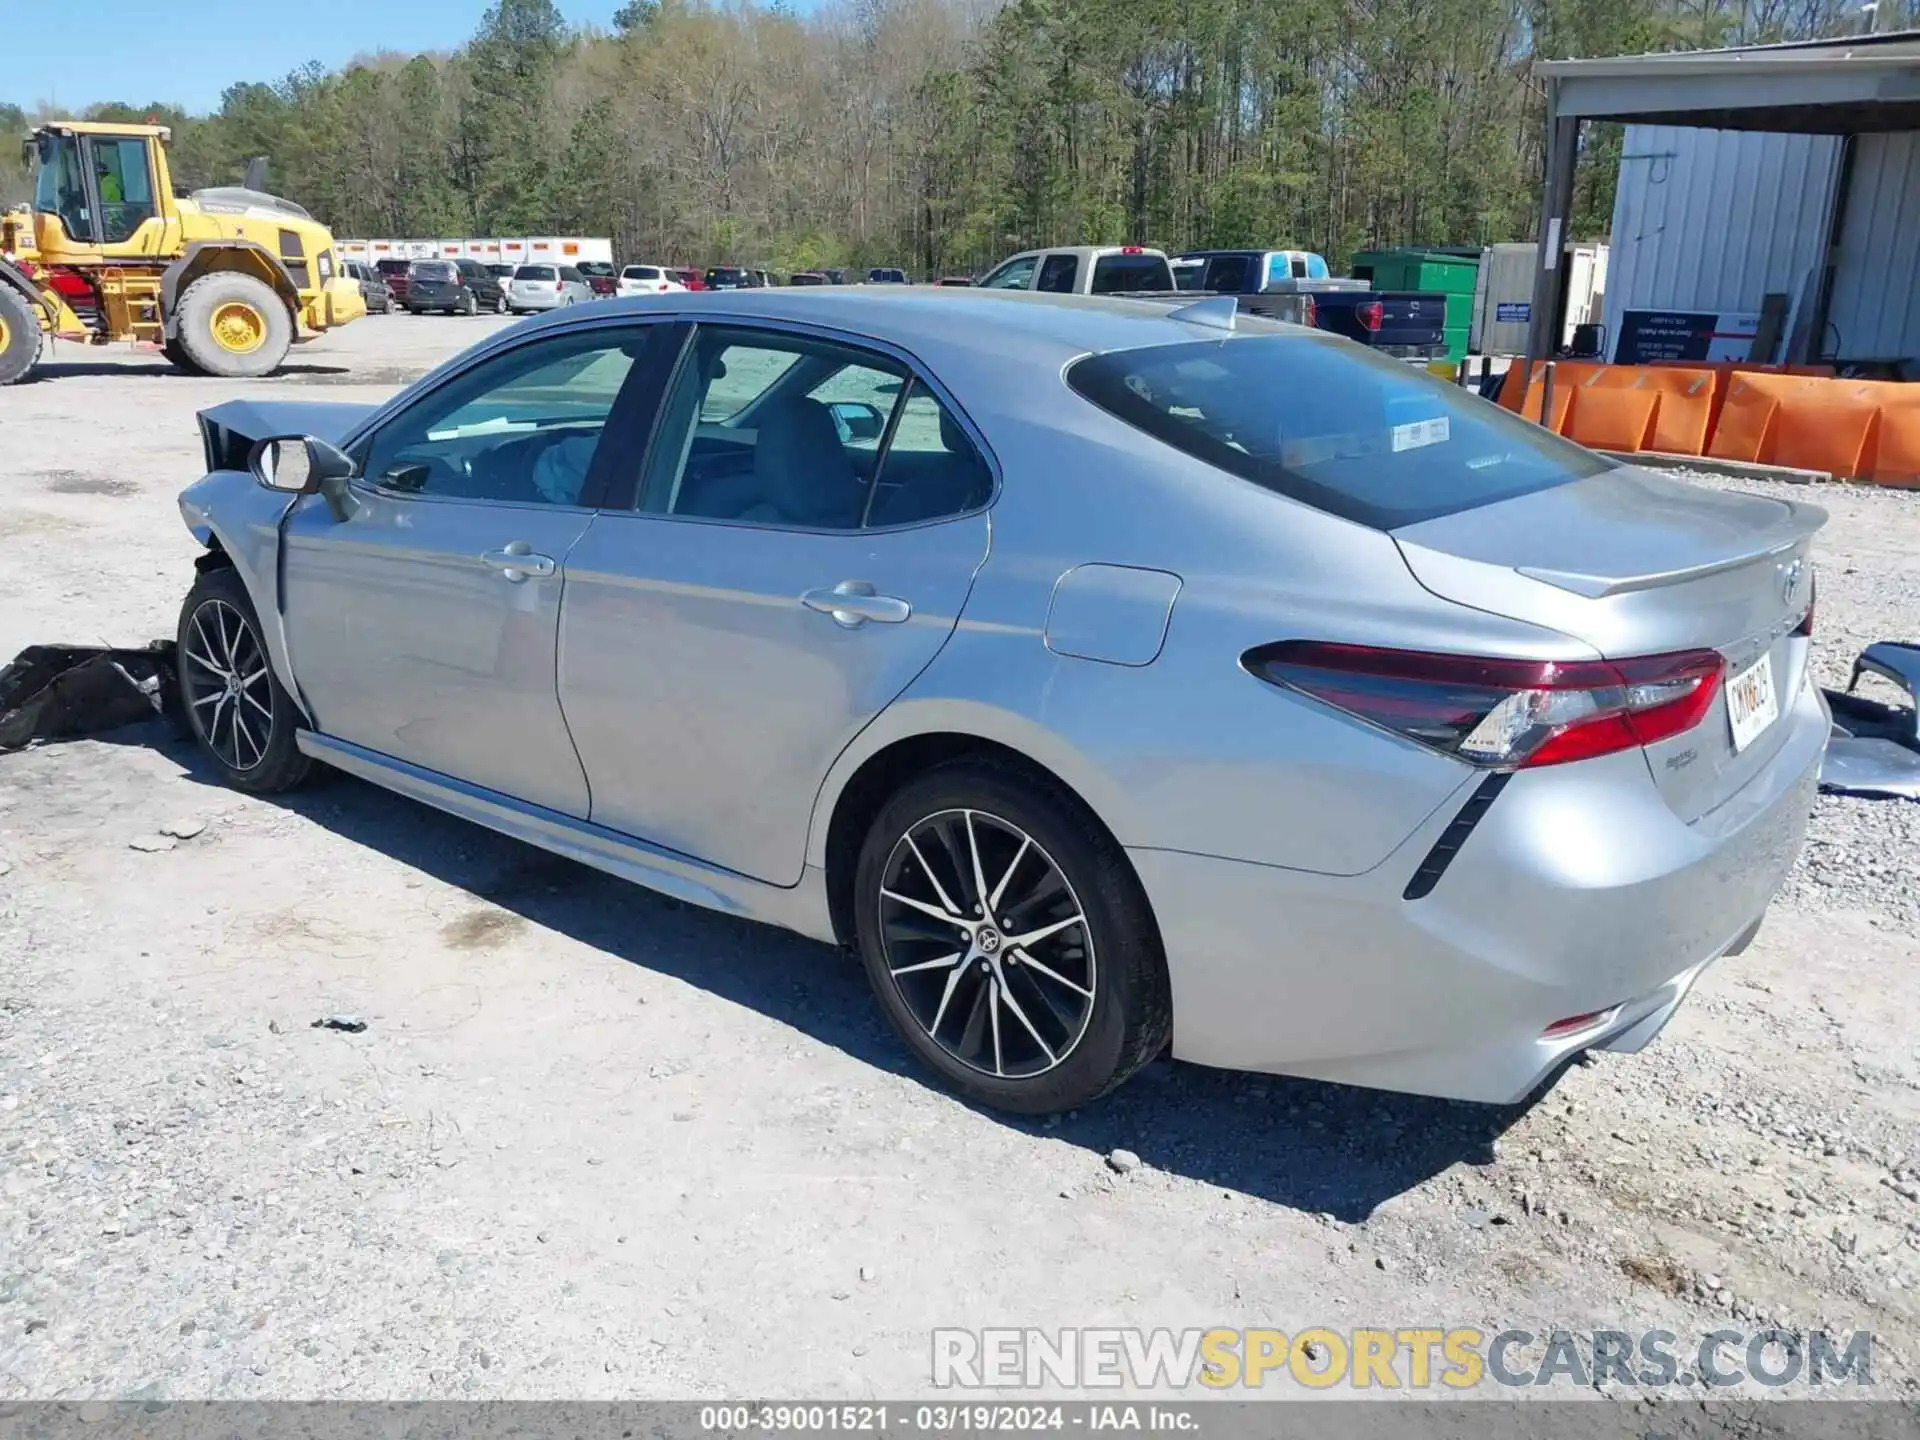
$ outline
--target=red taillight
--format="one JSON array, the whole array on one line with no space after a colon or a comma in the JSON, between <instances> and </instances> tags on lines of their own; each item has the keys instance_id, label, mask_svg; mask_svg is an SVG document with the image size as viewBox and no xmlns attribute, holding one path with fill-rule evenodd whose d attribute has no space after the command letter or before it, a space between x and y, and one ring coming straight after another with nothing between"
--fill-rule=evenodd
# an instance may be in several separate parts
<instances>
[{"instance_id":1,"label":"red taillight","mask_svg":"<svg viewBox=\"0 0 1920 1440\"><path fill-rule=\"evenodd\" d=\"M1539 1038L1546 1041L1556 1040L1602 1026L1618 1014L1620 1007L1616 1005L1605 1010L1570 1016L1552 1023L1543 1030Z\"/></svg>"},{"instance_id":2,"label":"red taillight","mask_svg":"<svg viewBox=\"0 0 1920 1440\"><path fill-rule=\"evenodd\" d=\"M1614 661L1527 661L1290 640L1254 649L1243 658L1250 673L1299 692L1478 767L1508 769L1558 764L1652 744L1690 729L1704 718L1722 681L1725 661L1716 650L1696 650Z\"/></svg>"},{"instance_id":3,"label":"red taillight","mask_svg":"<svg viewBox=\"0 0 1920 1440\"><path fill-rule=\"evenodd\" d=\"M1382 302L1375 300L1361 302L1355 306L1355 315L1361 326L1370 332L1376 332L1381 329L1384 317L1384 306Z\"/></svg>"},{"instance_id":4,"label":"red taillight","mask_svg":"<svg viewBox=\"0 0 1920 1440\"><path fill-rule=\"evenodd\" d=\"M1143 253L1143 247L1136 245L1125 245L1120 248L1120 253L1127 255L1133 255Z\"/></svg>"}]
</instances>

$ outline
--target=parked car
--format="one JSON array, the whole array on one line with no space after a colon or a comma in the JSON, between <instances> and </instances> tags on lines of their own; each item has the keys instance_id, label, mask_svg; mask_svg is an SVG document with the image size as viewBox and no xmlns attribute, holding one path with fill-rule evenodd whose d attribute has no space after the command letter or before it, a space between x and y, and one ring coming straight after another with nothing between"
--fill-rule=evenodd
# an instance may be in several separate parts
<instances>
[{"instance_id":1,"label":"parked car","mask_svg":"<svg viewBox=\"0 0 1920 1440\"><path fill-rule=\"evenodd\" d=\"M764 285L764 281L756 278L757 272L738 267L725 266L709 268L704 275L705 288L716 290L726 290L754 288Z\"/></svg>"},{"instance_id":2,"label":"parked car","mask_svg":"<svg viewBox=\"0 0 1920 1440\"><path fill-rule=\"evenodd\" d=\"M707 285L700 271L694 268L680 267L670 269L668 273L677 278L686 290L695 291L706 289Z\"/></svg>"},{"instance_id":3,"label":"parked car","mask_svg":"<svg viewBox=\"0 0 1920 1440\"><path fill-rule=\"evenodd\" d=\"M503 286L510 280L517 266L512 263L488 263L486 267L489 273L501 282Z\"/></svg>"},{"instance_id":4,"label":"parked car","mask_svg":"<svg viewBox=\"0 0 1920 1440\"><path fill-rule=\"evenodd\" d=\"M589 301L595 298L592 290L578 270L570 266L546 264L524 264L516 267L507 292L509 307L516 314L552 309Z\"/></svg>"},{"instance_id":5,"label":"parked car","mask_svg":"<svg viewBox=\"0 0 1920 1440\"><path fill-rule=\"evenodd\" d=\"M1289 293L1308 295L1314 303L1314 324L1387 355L1406 360L1429 361L1445 357L1447 346L1445 327L1447 297L1441 292L1376 291L1364 280L1333 279L1329 280L1281 280L1269 285L1262 295L1270 298Z\"/></svg>"},{"instance_id":6,"label":"parked car","mask_svg":"<svg viewBox=\"0 0 1920 1440\"><path fill-rule=\"evenodd\" d=\"M621 293L618 274L611 263L595 261L579 261L575 267L597 297L611 297Z\"/></svg>"},{"instance_id":7,"label":"parked car","mask_svg":"<svg viewBox=\"0 0 1920 1440\"><path fill-rule=\"evenodd\" d=\"M828 267L824 272L831 284L840 285L848 283L846 269L838 267Z\"/></svg>"},{"instance_id":8,"label":"parked car","mask_svg":"<svg viewBox=\"0 0 1920 1440\"><path fill-rule=\"evenodd\" d=\"M392 302L404 306L408 285L408 271L412 261L398 258L384 258L375 262L374 268L387 284Z\"/></svg>"},{"instance_id":9,"label":"parked car","mask_svg":"<svg viewBox=\"0 0 1920 1440\"><path fill-rule=\"evenodd\" d=\"M773 272L763 269L754 269L749 272L753 277L755 286L761 288L777 286L782 283L779 277Z\"/></svg>"},{"instance_id":10,"label":"parked car","mask_svg":"<svg viewBox=\"0 0 1920 1440\"><path fill-rule=\"evenodd\" d=\"M794 273L789 279L788 283L793 286L819 286L828 285L832 283L828 276L824 272L816 271L804 271Z\"/></svg>"},{"instance_id":11,"label":"parked car","mask_svg":"<svg viewBox=\"0 0 1920 1440\"><path fill-rule=\"evenodd\" d=\"M687 287L679 280L677 272L659 266L632 264L623 267L618 278L618 292L621 296L668 293L683 290Z\"/></svg>"},{"instance_id":12,"label":"parked car","mask_svg":"<svg viewBox=\"0 0 1920 1440\"><path fill-rule=\"evenodd\" d=\"M909 284L905 271L896 267L872 267L866 273L866 284Z\"/></svg>"},{"instance_id":13,"label":"parked car","mask_svg":"<svg viewBox=\"0 0 1920 1440\"><path fill-rule=\"evenodd\" d=\"M930 1071L979 1102L1030 1113L1084 1106L1157 1056L1503 1104L1522 1099L1585 1049L1644 1046L1715 958L1744 948L1800 848L1830 724L1811 666L1813 505L1689 485L1595 455L1433 376L1327 334L1231 315L1224 327L1156 302L977 292L920 304L791 290L712 296L696 306L628 303L492 335L380 406L240 399L199 416L211 472L181 495L182 517L203 548L177 625L182 707L212 771L243 791L283 791L321 762L696 904L856 946L887 1020Z\"/></svg>"},{"instance_id":14,"label":"parked car","mask_svg":"<svg viewBox=\"0 0 1920 1440\"><path fill-rule=\"evenodd\" d=\"M345 260L340 263L348 277L358 282L363 300L369 313L388 314L393 308L393 296L385 278L376 268L358 260Z\"/></svg>"},{"instance_id":15,"label":"parked car","mask_svg":"<svg viewBox=\"0 0 1920 1440\"><path fill-rule=\"evenodd\" d=\"M978 282L979 288L1047 291L1051 293L1103 294L1129 292L1170 292L1177 289L1164 252L1139 246L1108 246L1104 247L1068 247L1030 251L1012 256Z\"/></svg>"},{"instance_id":16,"label":"parked car","mask_svg":"<svg viewBox=\"0 0 1920 1440\"><path fill-rule=\"evenodd\" d=\"M949 287L969 287L973 285L974 281L971 276L961 275L946 275L938 278L933 282L938 286Z\"/></svg>"},{"instance_id":17,"label":"parked car","mask_svg":"<svg viewBox=\"0 0 1920 1440\"><path fill-rule=\"evenodd\" d=\"M422 314L430 312L476 314L483 310L504 314L508 307L506 293L496 278L479 262L468 259L436 259L412 261L407 272L407 291L404 304L409 313Z\"/></svg>"}]
</instances>

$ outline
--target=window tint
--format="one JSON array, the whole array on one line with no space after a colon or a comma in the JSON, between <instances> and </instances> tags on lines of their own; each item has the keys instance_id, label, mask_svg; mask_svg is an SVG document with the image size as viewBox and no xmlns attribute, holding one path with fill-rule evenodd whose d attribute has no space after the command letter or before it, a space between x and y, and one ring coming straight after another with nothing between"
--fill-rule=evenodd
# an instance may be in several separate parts
<instances>
[{"instance_id":1,"label":"window tint","mask_svg":"<svg viewBox=\"0 0 1920 1440\"><path fill-rule=\"evenodd\" d=\"M553 266L523 265L514 270L513 278L517 280L547 282L552 282L557 278Z\"/></svg>"},{"instance_id":2,"label":"window tint","mask_svg":"<svg viewBox=\"0 0 1920 1440\"><path fill-rule=\"evenodd\" d=\"M411 279L429 282L448 282L456 278L458 273L456 266L446 261L419 261L413 263L408 273Z\"/></svg>"},{"instance_id":3,"label":"window tint","mask_svg":"<svg viewBox=\"0 0 1920 1440\"><path fill-rule=\"evenodd\" d=\"M1245 289L1249 262L1249 258L1245 256L1216 257L1208 266L1205 289L1229 293L1240 293Z\"/></svg>"},{"instance_id":4,"label":"window tint","mask_svg":"<svg viewBox=\"0 0 1920 1440\"><path fill-rule=\"evenodd\" d=\"M1090 401L1175 448L1235 475L1349 520L1387 530L1600 474L1609 463L1454 386L1398 361L1332 339L1249 337L1111 352L1079 361L1067 371L1068 385Z\"/></svg>"},{"instance_id":5,"label":"window tint","mask_svg":"<svg viewBox=\"0 0 1920 1440\"><path fill-rule=\"evenodd\" d=\"M962 428L944 413L935 396L914 386L904 367L887 358L812 338L703 327L684 354L649 451L639 499L642 510L768 526L836 531L914 523L977 508L991 492L990 474ZM748 388L754 392L743 406L736 399Z\"/></svg>"},{"instance_id":6,"label":"window tint","mask_svg":"<svg viewBox=\"0 0 1920 1440\"><path fill-rule=\"evenodd\" d=\"M1061 293L1073 293L1078 266L1078 260L1076 256L1055 254L1046 257L1041 268L1038 282L1035 288L1042 291Z\"/></svg>"},{"instance_id":7,"label":"window tint","mask_svg":"<svg viewBox=\"0 0 1920 1440\"><path fill-rule=\"evenodd\" d=\"M597 442L644 339L644 330L626 329L564 336L529 344L489 361L431 393L375 432L361 471L373 484L404 493L512 503L578 504Z\"/></svg>"},{"instance_id":8,"label":"window tint","mask_svg":"<svg viewBox=\"0 0 1920 1440\"><path fill-rule=\"evenodd\" d=\"M661 278L659 268L650 266L629 265L621 272L623 278L643 280L657 280Z\"/></svg>"},{"instance_id":9,"label":"window tint","mask_svg":"<svg viewBox=\"0 0 1920 1440\"><path fill-rule=\"evenodd\" d=\"M403 259L383 259L376 262L376 269L385 276L403 275L409 270L409 262Z\"/></svg>"},{"instance_id":10,"label":"window tint","mask_svg":"<svg viewBox=\"0 0 1920 1440\"><path fill-rule=\"evenodd\" d=\"M572 267L562 266L560 270L560 276L562 280L575 283L584 283L583 277L578 270Z\"/></svg>"},{"instance_id":11,"label":"window tint","mask_svg":"<svg viewBox=\"0 0 1920 1440\"><path fill-rule=\"evenodd\" d=\"M1101 294L1130 291L1169 291L1175 288L1168 263L1163 256L1138 254L1110 254L1098 258L1094 264L1091 285L1092 294Z\"/></svg>"},{"instance_id":12,"label":"window tint","mask_svg":"<svg viewBox=\"0 0 1920 1440\"><path fill-rule=\"evenodd\" d=\"M1038 256L1024 256L1008 261L980 282L980 288L999 288L1024 290L1030 288L1033 276L1038 263Z\"/></svg>"}]
</instances>

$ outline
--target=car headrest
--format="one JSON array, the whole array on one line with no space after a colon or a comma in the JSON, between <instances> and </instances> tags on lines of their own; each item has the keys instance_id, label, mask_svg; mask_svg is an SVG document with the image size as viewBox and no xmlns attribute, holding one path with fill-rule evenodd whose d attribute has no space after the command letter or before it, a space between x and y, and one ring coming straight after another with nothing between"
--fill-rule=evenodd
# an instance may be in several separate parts
<instances>
[{"instance_id":1,"label":"car headrest","mask_svg":"<svg viewBox=\"0 0 1920 1440\"><path fill-rule=\"evenodd\" d=\"M867 494L840 441L831 411L822 402L801 397L781 401L756 418L754 473L765 500L790 524L833 528L857 528Z\"/></svg>"}]
</instances>

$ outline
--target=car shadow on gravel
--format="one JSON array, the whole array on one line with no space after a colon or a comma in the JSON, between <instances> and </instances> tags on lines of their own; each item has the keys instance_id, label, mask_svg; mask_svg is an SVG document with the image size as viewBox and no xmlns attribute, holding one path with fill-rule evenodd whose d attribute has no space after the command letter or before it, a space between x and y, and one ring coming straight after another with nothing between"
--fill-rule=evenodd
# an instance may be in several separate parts
<instances>
[{"instance_id":1,"label":"car shadow on gravel","mask_svg":"<svg viewBox=\"0 0 1920 1440\"><path fill-rule=\"evenodd\" d=\"M667 898L339 773L328 773L323 782L271 799L294 814L535 924L760 1012L866 1064L923 1085L933 1083L885 1025L858 961L802 937ZM1070 1141L1099 1157L1129 1150L1148 1166L1299 1210L1353 1223L1366 1219L1378 1206L1458 1163L1491 1164L1494 1140L1525 1111L1403 1096L1325 1083L1215 1070L1161 1059L1108 1098L1084 1110L1042 1121L975 1108L999 1124L1033 1135ZM157 723L95 738L157 745L209 787L221 784L191 743ZM454 947L483 944L493 929L467 919L449 924L441 942Z\"/></svg>"}]
</instances>

